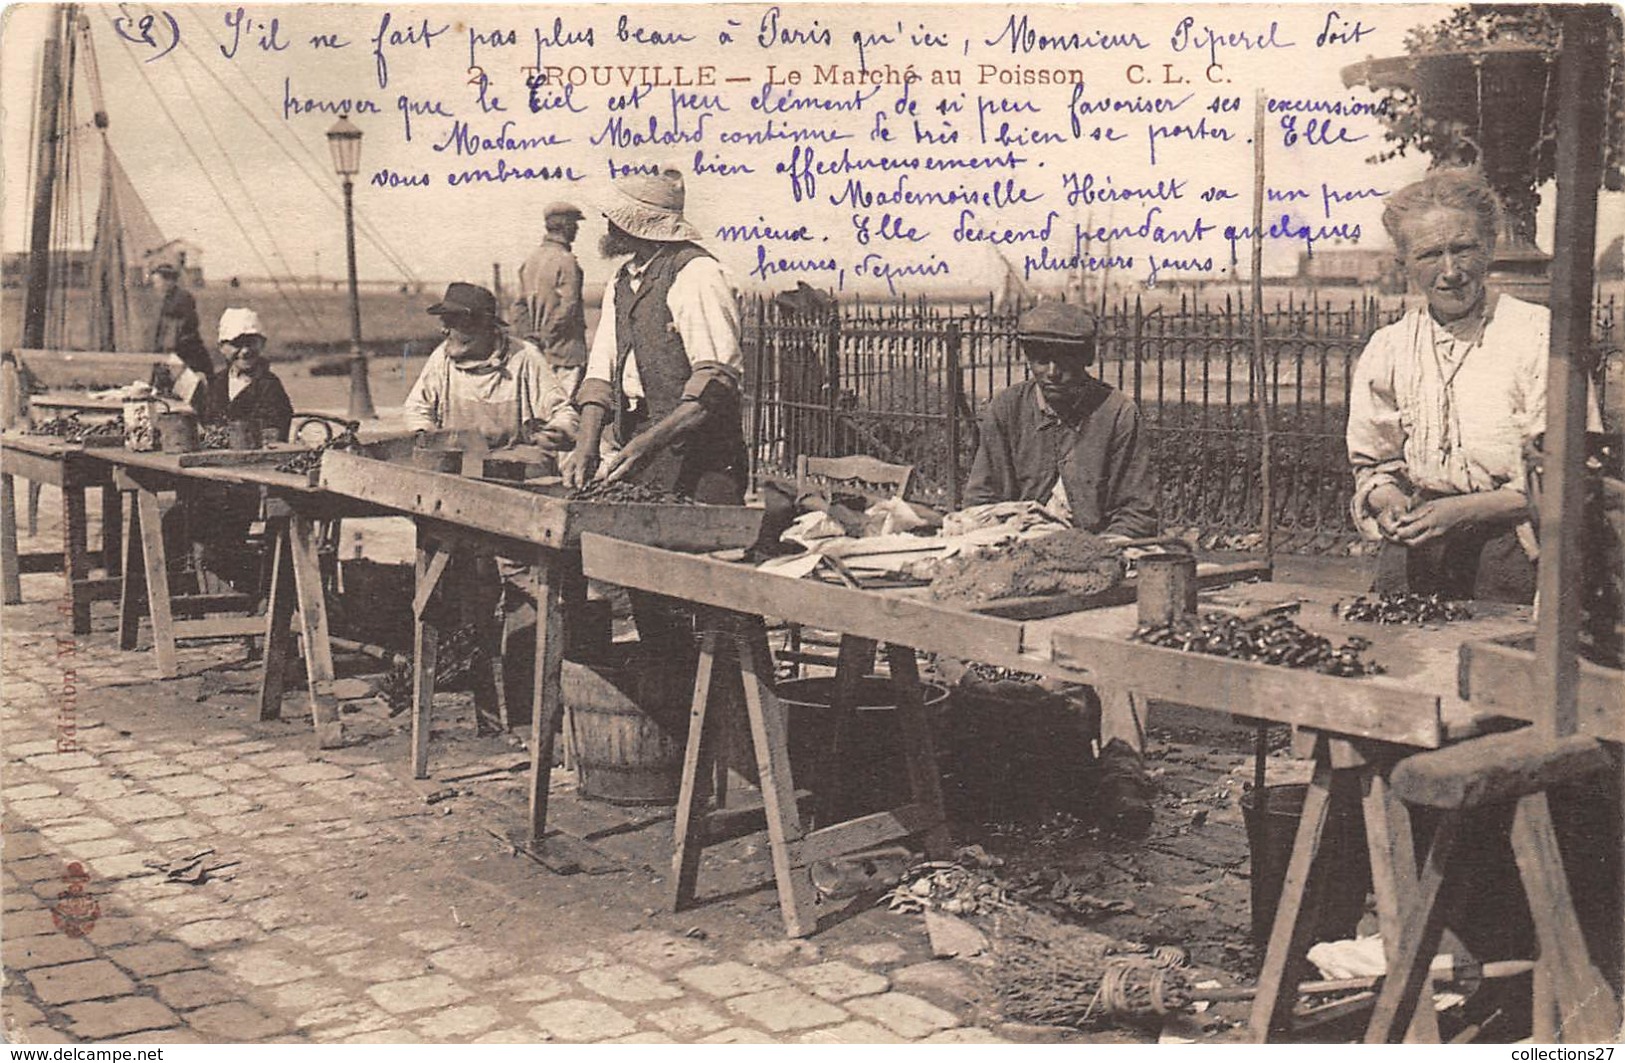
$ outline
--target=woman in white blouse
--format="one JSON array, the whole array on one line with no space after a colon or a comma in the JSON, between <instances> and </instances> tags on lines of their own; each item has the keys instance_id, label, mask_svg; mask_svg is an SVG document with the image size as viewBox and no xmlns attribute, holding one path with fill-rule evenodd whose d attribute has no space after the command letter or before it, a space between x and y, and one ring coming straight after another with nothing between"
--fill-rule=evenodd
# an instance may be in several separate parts
<instances>
[{"instance_id":1,"label":"woman in white blouse","mask_svg":"<svg viewBox=\"0 0 1625 1063\"><path fill-rule=\"evenodd\" d=\"M1525 440L1544 430L1550 315L1546 308L1486 291L1485 279L1493 257L1500 210L1495 194L1475 171L1445 168L1391 195L1382 218L1413 289L1424 294L1428 303L1375 333L1357 362L1351 387L1347 447L1356 482L1352 508L1355 523L1368 538L1383 540L1375 591L1405 591L1523 603L1532 601L1535 587L1534 540L1527 524L1522 448Z\"/></svg>"}]
</instances>

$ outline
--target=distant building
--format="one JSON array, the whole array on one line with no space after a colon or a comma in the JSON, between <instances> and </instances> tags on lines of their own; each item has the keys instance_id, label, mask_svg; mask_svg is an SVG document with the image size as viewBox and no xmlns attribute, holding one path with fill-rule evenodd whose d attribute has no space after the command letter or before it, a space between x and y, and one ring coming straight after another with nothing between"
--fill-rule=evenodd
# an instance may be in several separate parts
<instances>
[{"instance_id":1,"label":"distant building","mask_svg":"<svg viewBox=\"0 0 1625 1063\"><path fill-rule=\"evenodd\" d=\"M128 283L135 287L152 285L152 270L162 264L174 265L180 272L184 287L201 288L205 282L201 266L201 249L188 241L176 239L141 254L128 263ZM52 283L70 288L80 289L90 286L94 252L90 249L68 249L52 252ZM29 258L29 252L7 252L0 260L0 286L7 288L26 288Z\"/></svg>"},{"instance_id":2,"label":"distant building","mask_svg":"<svg viewBox=\"0 0 1625 1063\"><path fill-rule=\"evenodd\" d=\"M190 288L201 288L204 283L201 261L202 250L198 245L183 239L173 239L141 254L142 276L150 279L152 270L161 265L171 265L180 271L182 286Z\"/></svg>"},{"instance_id":3,"label":"distant building","mask_svg":"<svg viewBox=\"0 0 1625 1063\"><path fill-rule=\"evenodd\" d=\"M1616 237L1599 255L1595 268L1596 280L1617 280L1625 278L1625 237Z\"/></svg>"},{"instance_id":4,"label":"distant building","mask_svg":"<svg viewBox=\"0 0 1625 1063\"><path fill-rule=\"evenodd\" d=\"M1321 286L1377 286L1386 289L1402 283L1392 249L1348 248L1326 248L1312 254L1300 253L1297 283Z\"/></svg>"},{"instance_id":5,"label":"distant building","mask_svg":"<svg viewBox=\"0 0 1625 1063\"><path fill-rule=\"evenodd\" d=\"M54 252L51 271L54 283L60 283L71 288L88 288L93 254L90 250L67 250ZM26 252L8 252L0 260L0 286L7 288L26 288L30 255Z\"/></svg>"}]
</instances>

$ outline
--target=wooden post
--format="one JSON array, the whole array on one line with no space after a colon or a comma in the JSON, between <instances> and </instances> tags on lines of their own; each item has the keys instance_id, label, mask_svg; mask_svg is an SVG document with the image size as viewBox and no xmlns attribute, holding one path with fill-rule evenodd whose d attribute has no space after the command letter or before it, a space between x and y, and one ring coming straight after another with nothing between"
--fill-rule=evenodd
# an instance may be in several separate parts
<instances>
[{"instance_id":1,"label":"wooden post","mask_svg":"<svg viewBox=\"0 0 1625 1063\"><path fill-rule=\"evenodd\" d=\"M1551 316L1543 488L1541 500L1541 554L1538 577L1540 612L1537 622L1536 695L1549 702L1551 716L1540 724L1553 736L1573 734L1577 728L1578 643L1583 579L1580 538L1584 503L1584 453L1595 226L1604 137L1609 9L1580 6L1565 9L1557 98L1563 101L1558 120L1556 177L1558 184L1550 306Z\"/></svg>"},{"instance_id":2,"label":"wooden post","mask_svg":"<svg viewBox=\"0 0 1625 1063\"><path fill-rule=\"evenodd\" d=\"M504 305L501 262L492 262L492 292L500 314Z\"/></svg>"},{"instance_id":3,"label":"wooden post","mask_svg":"<svg viewBox=\"0 0 1625 1063\"><path fill-rule=\"evenodd\" d=\"M1263 208L1266 191L1265 168L1265 114L1267 103L1265 90L1259 90L1255 98L1254 147L1254 182L1252 263L1252 357L1255 407L1259 426L1261 447L1260 469L1261 481L1261 527L1267 559L1273 560L1274 538L1272 475L1272 445L1267 388L1268 377L1263 337L1262 259L1263 255Z\"/></svg>"},{"instance_id":4,"label":"wooden post","mask_svg":"<svg viewBox=\"0 0 1625 1063\"><path fill-rule=\"evenodd\" d=\"M961 439L959 416L962 399L961 358L961 331L957 320L948 325L946 337L947 373L948 393L946 400L947 449L948 453L947 471L949 500L953 509L958 510L961 505L960 449Z\"/></svg>"},{"instance_id":5,"label":"wooden post","mask_svg":"<svg viewBox=\"0 0 1625 1063\"><path fill-rule=\"evenodd\" d=\"M64 22L75 17L72 5L53 16L56 23L52 37L44 42L41 61L40 110L37 120L38 140L34 174L35 190L28 261L23 347L44 348L51 258L51 238L60 102L63 98L60 67L61 43Z\"/></svg>"}]
</instances>

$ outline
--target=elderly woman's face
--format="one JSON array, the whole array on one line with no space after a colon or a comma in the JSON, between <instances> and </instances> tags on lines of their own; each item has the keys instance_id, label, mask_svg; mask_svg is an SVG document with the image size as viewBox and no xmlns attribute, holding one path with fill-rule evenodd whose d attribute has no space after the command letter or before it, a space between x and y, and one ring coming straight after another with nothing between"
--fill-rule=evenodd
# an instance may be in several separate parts
<instances>
[{"instance_id":1,"label":"elderly woman's face","mask_svg":"<svg viewBox=\"0 0 1625 1063\"><path fill-rule=\"evenodd\" d=\"M1483 303L1485 278L1491 262L1494 241L1480 230L1478 220L1472 213L1454 208L1434 207L1406 219L1402 225L1405 270L1412 286L1426 295L1430 310L1441 321L1452 321L1478 311Z\"/></svg>"}]
</instances>

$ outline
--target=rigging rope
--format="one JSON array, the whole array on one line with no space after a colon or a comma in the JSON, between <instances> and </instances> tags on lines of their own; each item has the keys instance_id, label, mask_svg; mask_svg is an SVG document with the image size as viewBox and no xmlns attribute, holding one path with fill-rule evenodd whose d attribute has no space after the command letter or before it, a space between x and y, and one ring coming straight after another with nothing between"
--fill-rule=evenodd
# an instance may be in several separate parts
<instances>
[{"instance_id":1,"label":"rigging rope","mask_svg":"<svg viewBox=\"0 0 1625 1063\"><path fill-rule=\"evenodd\" d=\"M199 63L272 144L301 171L336 209L342 210L342 203L331 187L331 180L315 174L278 139L275 134L211 67L198 58ZM358 229L371 245L389 261L409 283L418 284L422 282L405 260L387 242L358 206L354 210ZM274 110L276 106L258 85L239 71L251 90L267 108ZM313 166L318 164L315 154L305 142L294 137L293 141ZM199 14L198 19L204 31L218 47L222 43ZM183 41L182 47L197 58L189 41Z\"/></svg>"},{"instance_id":2,"label":"rigging rope","mask_svg":"<svg viewBox=\"0 0 1625 1063\"><path fill-rule=\"evenodd\" d=\"M278 295L296 316L310 325L320 327L320 315L299 283L281 250L273 232L256 205L255 198L236 168L232 154L221 141L203 106L181 66L177 64L175 69L183 87L194 105L210 138L224 159L231 175L243 192L243 197L255 219L264 231L272 253L292 281L292 285L301 305L296 307L292 298L285 292L279 279L274 274L270 279Z\"/></svg>"},{"instance_id":3,"label":"rigging rope","mask_svg":"<svg viewBox=\"0 0 1625 1063\"><path fill-rule=\"evenodd\" d=\"M179 137L183 146L196 165L198 170L223 205L229 203L224 193L200 157L139 60L134 54L129 44L125 41L124 49L165 116ZM238 217L228 207L227 215L269 276L273 273L258 244L249 234ZM290 307L297 317L298 311L290 303Z\"/></svg>"}]
</instances>

